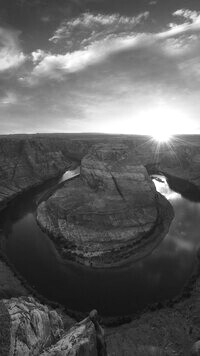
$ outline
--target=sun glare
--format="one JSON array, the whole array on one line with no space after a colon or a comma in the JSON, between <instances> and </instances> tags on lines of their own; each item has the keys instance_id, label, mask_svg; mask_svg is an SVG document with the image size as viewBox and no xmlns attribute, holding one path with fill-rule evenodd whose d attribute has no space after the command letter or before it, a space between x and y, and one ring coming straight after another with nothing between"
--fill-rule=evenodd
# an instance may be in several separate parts
<instances>
[{"instance_id":1,"label":"sun glare","mask_svg":"<svg viewBox=\"0 0 200 356\"><path fill-rule=\"evenodd\" d=\"M139 117L139 122L143 125L144 129L144 133L152 137L152 139L159 143L166 143L170 141L173 137L175 135L180 133L184 133L188 127L188 120L183 111L172 107L167 105L159 105L146 110L142 111Z\"/></svg>"},{"instance_id":2,"label":"sun glare","mask_svg":"<svg viewBox=\"0 0 200 356\"><path fill-rule=\"evenodd\" d=\"M156 134L152 135L152 138L156 141L160 143L165 143L169 142L172 137L172 135L167 133L161 132L157 132L159 133L154 133Z\"/></svg>"}]
</instances>

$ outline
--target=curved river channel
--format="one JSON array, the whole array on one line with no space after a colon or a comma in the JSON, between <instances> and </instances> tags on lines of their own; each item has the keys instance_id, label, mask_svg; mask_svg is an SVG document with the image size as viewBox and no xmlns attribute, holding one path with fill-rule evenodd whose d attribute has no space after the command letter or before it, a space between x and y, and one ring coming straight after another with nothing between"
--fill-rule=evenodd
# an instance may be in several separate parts
<instances>
[{"instance_id":1,"label":"curved river channel","mask_svg":"<svg viewBox=\"0 0 200 356\"><path fill-rule=\"evenodd\" d=\"M200 203L188 201L179 194L171 191L164 177L159 181L153 179L158 191L165 195L174 207L175 215L168 234L156 249L148 256L129 267L121 269L98 270L80 266L74 263L62 260L50 238L40 230L35 219L35 214L38 201L45 199L54 191L58 183L62 185L64 180L70 179L74 174L78 175L78 169L74 172L68 172L59 180L44 184L39 188L33 189L17 198L1 213L0 223L1 239L1 247L10 261L31 286L48 299L61 303L71 310L86 312L94 308L98 309L99 313L104 316L119 316L137 313L152 303L172 298L179 294L193 272L197 262L196 254L200 241Z\"/></svg>"}]
</instances>

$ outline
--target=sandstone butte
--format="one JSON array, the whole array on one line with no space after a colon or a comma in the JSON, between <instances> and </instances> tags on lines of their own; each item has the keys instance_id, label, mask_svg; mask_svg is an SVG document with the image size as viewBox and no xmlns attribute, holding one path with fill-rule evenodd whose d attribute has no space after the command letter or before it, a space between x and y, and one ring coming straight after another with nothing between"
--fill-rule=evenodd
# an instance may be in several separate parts
<instances>
[{"instance_id":1,"label":"sandstone butte","mask_svg":"<svg viewBox=\"0 0 200 356\"><path fill-rule=\"evenodd\" d=\"M120 144L99 144L92 147L81 162L80 177L67 182L52 195L48 200L41 203L37 210L37 220L42 229L52 236L62 256L82 264L96 268L112 267L121 266L137 260L150 253L166 234L173 218L173 209L167 200L157 192L153 183L145 167L135 160L134 152L130 152L128 146Z\"/></svg>"}]
</instances>

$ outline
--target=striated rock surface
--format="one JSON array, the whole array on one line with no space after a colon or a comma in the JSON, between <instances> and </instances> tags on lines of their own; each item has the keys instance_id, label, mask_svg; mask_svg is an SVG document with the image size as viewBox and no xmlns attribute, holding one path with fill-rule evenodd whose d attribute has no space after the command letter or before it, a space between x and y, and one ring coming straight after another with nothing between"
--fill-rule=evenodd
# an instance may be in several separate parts
<instances>
[{"instance_id":1,"label":"striated rock surface","mask_svg":"<svg viewBox=\"0 0 200 356\"><path fill-rule=\"evenodd\" d=\"M12 298L8 300L3 299L0 303L0 310L1 314L0 321L0 329L5 331L0 333L1 340L0 341L0 355L3 356L9 355L10 356L33 356L40 355L45 346L47 347L58 340L63 332L63 324L61 319L57 312L49 309L49 308L38 303L31 297L22 297L18 298Z\"/></svg>"},{"instance_id":2,"label":"striated rock surface","mask_svg":"<svg viewBox=\"0 0 200 356\"><path fill-rule=\"evenodd\" d=\"M89 318L87 318L73 327L67 332L64 333L62 337L57 343L40 355L42 356L98 356L97 343L95 326Z\"/></svg>"},{"instance_id":3,"label":"striated rock surface","mask_svg":"<svg viewBox=\"0 0 200 356\"><path fill-rule=\"evenodd\" d=\"M64 331L64 325L62 319L55 310L51 310L46 306L40 304L33 297L20 297L18 298L4 299L0 301L0 356L7 356L81 356L107 356L104 338L104 332L97 321L89 317L71 327L69 330Z\"/></svg>"},{"instance_id":4,"label":"striated rock surface","mask_svg":"<svg viewBox=\"0 0 200 356\"><path fill-rule=\"evenodd\" d=\"M171 206L165 198L158 194L144 166L134 163L134 154L130 152L127 146L121 144L115 145L101 144L92 147L89 153L82 159L80 177L66 183L62 188L57 190L49 199L38 206L37 219L42 228L55 238L58 243L58 247L62 255L77 262L95 267L110 267L122 265L138 259L151 252L167 232L173 217L173 211Z\"/></svg>"}]
</instances>

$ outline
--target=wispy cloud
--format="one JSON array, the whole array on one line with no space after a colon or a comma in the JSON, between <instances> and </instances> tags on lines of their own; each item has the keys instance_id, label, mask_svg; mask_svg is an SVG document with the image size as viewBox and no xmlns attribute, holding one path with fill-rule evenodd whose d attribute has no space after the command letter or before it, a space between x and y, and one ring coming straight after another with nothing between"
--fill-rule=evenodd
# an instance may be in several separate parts
<instances>
[{"instance_id":1,"label":"wispy cloud","mask_svg":"<svg viewBox=\"0 0 200 356\"><path fill-rule=\"evenodd\" d=\"M38 50L32 53L32 58L34 66L32 72L24 81L32 86L43 80L56 80L60 81L65 80L67 74L78 72L83 70L89 66L101 63L112 55L116 55L121 52L137 50L139 48L148 48L153 45L156 50L164 51L166 56L180 56L189 51L196 40L195 34L200 33L200 14L196 12L187 10L177 10L173 15L189 20L181 24L174 24L169 26L167 30L157 33L141 33L137 27L145 19L150 15L146 13L141 14L136 17L127 17L116 15L95 15L86 13L75 19L63 23L50 39L50 41L60 45L60 40L64 45L65 53L59 54Z\"/></svg>"},{"instance_id":2,"label":"wispy cloud","mask_svg":"<svg viewBox=\"0 0 200 356\"><path fill-rule=\"evenodd\" d=\"M44 78L62 80L66 74L72 73L83 70L85 68L91 65L94 65L99 63L106 59L110 55L125 50L129 48L140 44L141 40L139 35L137 36L128 36L112 38L106 38L103 40L95 42L90 45L82 50L78 50L73 52L69 52L63 55L58 54L54 55L49 53L43 54L43 59L35 66L29 79L30 84L36 83L39 78ZM39 58L39 52L35 52L38 54L38 60ZM32 55L36 58L36 54Z\"/></svg>"},{"instance_id":3,"label":"wispy cloud","mask_svg":"<svg viewBox=\"0 0 200 356\"><path fill-rule=\"evenodd\" d=\"M10 30L4 28L0 28L0 45L1 43L0 50L0 72L3 72L12 68L18 67L19 66L24 62L26 58L24 54L20 49L18 38L19 36L19 32Z\"/></svg>"},{"instance_id":4,"label":"wispy cloud","mask_svg":"<svg viewBox=\"0 0 200 356\"><path fill-rule=\"evenodd\" d=\"M139 36L133 33L134 28L148 17L149 13L145 12L135 17L127 17L114 14L115 15L97 15L86 13L75 19L62 23L61 25L50 39L50 42L54 42L56 44L61 41L64 42L64 48L66 48L66 53L62 54L45 53L44 51L38 50L32 53L34 68L31 75L28 79L29 84L33 84L37 83L38 79L43 78L61 80L63 79L65 74L82 70L88 66L96 64L107 58L109 55L128 48L136 42L138 42Z\"/></svg>"},{"instance_id":5,"label":"wispy cloud","mask_svg":"<svg viewBox=\"0 0 200 356\"><path fill-rule=\"evenodd\" d=\"M173 23L169 24L170 28L170 30L162 34L164 37L167 33L167 36L175 36L183 34L189 34L193 33L198 32L200 31L200 12L188 10L189 9L178 9L180 10L176 10L173 14L174 18L176 18L179 20L179 24ZM180 23L181 20L182 23Z\"/></svg>"},{"instance_id":6,"label":"wispy cloud","mask_svg":"<svg viewBox=\"0 0 200 356\"><path fill-rule=\"evenodd\" d=\"M68 49L71 48L85 46L95 41L103 39L108 36L119 35L123 33L128 33L133 32L137 25L143 23L148 17L150 12L145 12L133 17L129 17L121 16L117 14L107 15L87 13L82 14L81 16L70 21L64 21L54 34L49 40L55 43L65 40L65 45Z\"/></svg>"},{"instance_id":7,"label":"wispy cloud","mask_svg":"<svg viewBox=\"0 0 200 356\"><path fill-rule=\"evenodd\" d=\"M200 12L196 11L194 11L186 9L180 9L176 11L173 14L174 16L181 17L189 21L189 23L196 23L200 22Z\"/></svg>"}]
</instances>

